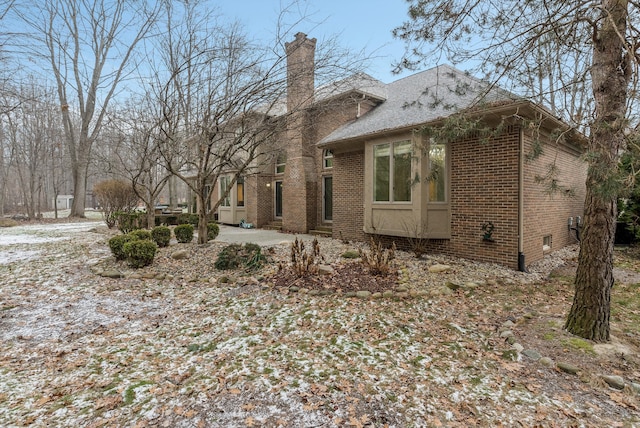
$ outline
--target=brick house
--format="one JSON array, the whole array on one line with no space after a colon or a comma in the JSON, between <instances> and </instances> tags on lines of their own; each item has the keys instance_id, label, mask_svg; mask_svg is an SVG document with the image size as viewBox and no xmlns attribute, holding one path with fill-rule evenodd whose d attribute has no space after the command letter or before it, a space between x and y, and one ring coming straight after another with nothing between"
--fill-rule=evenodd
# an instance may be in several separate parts
<instances>
[{"instance_id":1,"label":"brick house","mask_svg":"<svg viewBox=\"0 0 640 428\"><path fill-rule=\"evenodd\" d=\"M577 242L575 228L583 211L587 165L580 159L584 149L583 139L543 108L485 83L449 66L441 66L385 84L362 73L331 85L314 88L314 57L315 41L298 32L294 41L287 44L288 66L288 89L287 110L296 112L288 117L287 127L278 138L280 154L258 173L245 176L232 192L228 202L217 211L220 222L236 224L243 218L259 227L278 224L283 230L302 233L318 230L326 231L335 238L364 241L372 234L406 247L411 240L420 239L429 251L500 264L522 270L549 252ZM478 131L456 133L448 119L465 110L465 117L479 124ZM434 131L444 126L451 129L446 135Z\"/></svg>"}]
</instances>

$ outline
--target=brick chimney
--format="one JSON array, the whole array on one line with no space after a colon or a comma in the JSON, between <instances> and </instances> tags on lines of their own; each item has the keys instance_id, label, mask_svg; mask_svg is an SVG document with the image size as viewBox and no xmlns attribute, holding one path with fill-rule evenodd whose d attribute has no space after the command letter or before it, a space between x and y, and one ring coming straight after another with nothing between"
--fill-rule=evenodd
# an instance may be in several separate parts
<instances>
[{"instance_id":1,"label":"brick chimney","mask_svg":"<svg viewBox=\"0 0 640 428\"><path fill-rule=\"evenodd\" d=\"M290 112L293 112L310 105L313 101L314 87L314 70L316 39L308 39L306 34L299 32L295 35L295 40L285 44L287 59L287 105Z\"/></svg>"},{"instance_id":2,"label":"brick chimney","mask_svg":"<svg viewBox=\"0 0 640 428\"><path fill-rule=\"evenodd\" d=\"M310 120L308 107L312 106L314 93L314 68L316 39L308 39L306 34L300 32L295 35L294 41L285 44L287 59L287 106L288 112L285 148L287 156L283 184L283 229L294 232L305 233L315 228L317 219L317 180L314 142L308 140Z\"/></svg>"}]
</instances>

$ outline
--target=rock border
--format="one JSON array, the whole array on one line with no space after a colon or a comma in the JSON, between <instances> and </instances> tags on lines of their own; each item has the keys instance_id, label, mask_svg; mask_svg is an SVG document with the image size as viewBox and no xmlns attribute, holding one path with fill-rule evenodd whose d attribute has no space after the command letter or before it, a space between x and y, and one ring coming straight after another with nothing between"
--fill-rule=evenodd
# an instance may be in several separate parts
<instances>
[{"instance_id":1,"label":"rock border","mask_svg":"<svg viewBox=\"0 0 640 428\"><path fill-rule=\"evenodd\" d=\"M515 351L516 354L514 359L520 361L523 356L532 361L537 362L545 367L552 368L558 371L572 375L578 375L584 371L581 368L566 361L554 361L551 357L542 356L536 349L526 349L522 344L518 343L512 329L520 322L523 322L533 317L533 314L528 313L518 319L514 320L509 319L502 324L498 330L498 336L511 346L511 350L503 352L503 358L509 358L514 355L510 351ZM635 393L640 395L640 383L636 383L631 381L627 381L622 377L617 375L597 374L596 377L600 379L611 389L620 391L626 388Z\"/></svg>"}]
</instances>

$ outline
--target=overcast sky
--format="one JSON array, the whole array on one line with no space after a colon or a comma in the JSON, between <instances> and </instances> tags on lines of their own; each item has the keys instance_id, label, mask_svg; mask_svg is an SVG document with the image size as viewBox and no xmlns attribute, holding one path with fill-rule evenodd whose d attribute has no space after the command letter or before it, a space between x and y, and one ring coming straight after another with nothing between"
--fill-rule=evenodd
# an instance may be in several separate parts
<instances>
[{"instance_id":1,"label":"overcast sky","mask_svg":"<svg viewBox=\"0 0 640 428\"><path fill-rule=\"evenodd\" d=\"M319 40L340 34L343 46L355 52L365 50L367 54L375 57L372 61L372 68L366 71L374 77L386 83L402 77L391 73L393 62L399 60L405 48L402 42L393 38L391 34L392 29L402 24L406 18L408 7L405 0L300 0L297 15L310 17L307 21L295 26L293 33L300 31ZM217 7L222 15L231 19L236 19L243 23L252 36L259 37L273 34L281 4L286 5L290 3L286 0L224 0L219 2Z\"/></svg>"}]
</instances>

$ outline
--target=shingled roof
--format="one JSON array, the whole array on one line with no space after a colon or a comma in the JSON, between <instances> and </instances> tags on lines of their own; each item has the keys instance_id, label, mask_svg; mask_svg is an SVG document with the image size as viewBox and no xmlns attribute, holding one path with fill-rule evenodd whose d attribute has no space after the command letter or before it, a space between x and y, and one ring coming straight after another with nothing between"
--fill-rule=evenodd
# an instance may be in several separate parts
<instances>
[{"instance_id":1,"label":"shingled roof","mask_svg":"<svg viewBox=\"0 0 640 428\"><path fill-rule=\"evenodd\" d=\"M494 103L498 101L516 100L516 96L506 91L488 84L448 65L442 65L401 79L386 85L386 100L365 115L339 128L318 143L322 145L374 135L379 133L421 125L449 116L457 111L472 107L480 103Z\"/></svg>"}]
</instances>

